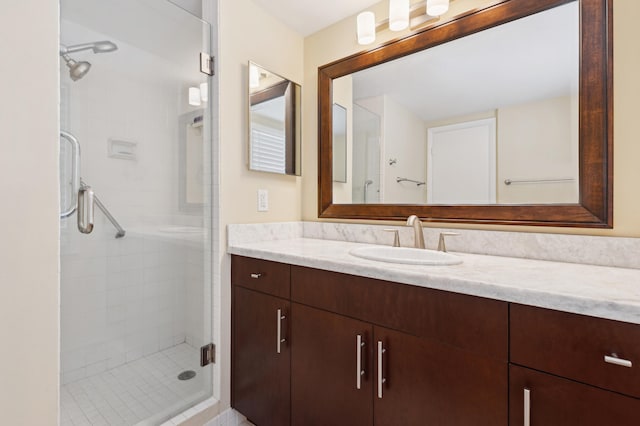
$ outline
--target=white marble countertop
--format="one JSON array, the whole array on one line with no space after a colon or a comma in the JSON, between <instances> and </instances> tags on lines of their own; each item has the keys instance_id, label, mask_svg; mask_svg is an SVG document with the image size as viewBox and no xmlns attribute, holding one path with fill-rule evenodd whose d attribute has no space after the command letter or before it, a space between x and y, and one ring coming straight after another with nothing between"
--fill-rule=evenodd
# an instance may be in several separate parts
<instances>
[{"instance_id":1,"label":"white marble countertop","mask_svg":"<svg viewBox=\"0 0 640 426\"><path fill-rule=\"evenodd\" d=\"M268 260L368 277L471 295L640 324L640 270L612 267L461 253L454 253L464 259L462 264L450 266L426 266L397 264L365 260L348 254L350 250L368 244L307 238L295 238L284 240L229 244L228 253Z\"/></svg>"}]
</instances>

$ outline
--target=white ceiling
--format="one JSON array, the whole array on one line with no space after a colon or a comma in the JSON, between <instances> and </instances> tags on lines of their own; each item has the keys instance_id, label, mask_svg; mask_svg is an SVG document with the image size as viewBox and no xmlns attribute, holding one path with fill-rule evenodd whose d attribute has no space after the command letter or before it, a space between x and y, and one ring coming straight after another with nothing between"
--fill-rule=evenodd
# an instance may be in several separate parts
<instances>
[{"instance_id":1,"label":"white ceiling","mask_svg":"<svg viewBox=\"0 0 640 426\"><path fill-rule=\"evenodd\" d=\"M381 0L252 0L257 4L298 33L305 37L316 32L345 18L355 14L370 6L379 2Z\"/></svg>"}]
</instances>

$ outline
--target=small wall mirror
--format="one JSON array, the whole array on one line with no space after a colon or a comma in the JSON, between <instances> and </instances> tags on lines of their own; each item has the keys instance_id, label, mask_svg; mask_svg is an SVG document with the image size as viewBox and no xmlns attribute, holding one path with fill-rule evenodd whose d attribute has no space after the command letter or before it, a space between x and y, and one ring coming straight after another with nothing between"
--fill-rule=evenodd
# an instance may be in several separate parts
<instances>
[{"instance_id":1,"label":"small wall mirror","mask_svg":"<svg viewBox=\"0 0 640 426\"><path fill-rule=\"evenodd\" d=\"M299 85L250 61L248 67L249 73L248 90L249 120L249 170L300 176L301 172L301 116L300 112L301 98L301 89Z\"/></svg>"}]
</instances>

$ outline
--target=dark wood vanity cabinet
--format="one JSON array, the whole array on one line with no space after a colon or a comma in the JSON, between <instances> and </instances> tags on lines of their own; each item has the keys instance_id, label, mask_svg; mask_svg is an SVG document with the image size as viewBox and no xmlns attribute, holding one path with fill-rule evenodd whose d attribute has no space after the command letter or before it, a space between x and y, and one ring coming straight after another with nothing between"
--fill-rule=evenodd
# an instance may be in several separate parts
<instances>
[{"instance_id":1,"label":"dark wood vanity cabinet","mask_svg":"<svg viewBox=\"0 0 640 426\"><path fill-rule=\"evenodd\" d=\"M632 324L516 304L512 304L510 316L510 346L511 352L510 381L510 425L550 426L640 425L640 373L638 369L640 361L640 326Z\"/></svg>"},{"instance_id":2,"label":"dark wood vanity cabinet","mask_svg":"<svg viewBox=\"0 0 640 426\"><path fill-rule=\"evenodd\" d=\"M280 364L272 360L276 339L275 332L276 314L269 310L278 309L273 297L262 292L272 288L265 268L260 269L262 261L233 256L232 267L233 300L232 405L258 426L272 424L305 426L322 425L376 426L471 425L508 425L508 303L291 265L290 310L286 320L286 346L290 359L290 370L282 373ZM268 418L269 414L279 415L289 401L291 417ZM252 364L270 362L273 374L267 374L261 366L257 372ZM282 378L290 379L290 390L276 391L283 387ZM262 298L268 306L264 311L254 306ZM242 277L251 277L247 289Z\"/></svg>"},{"instance_id":3,"label":"dark wood vanity cabinet","mask_svg":"<svg viewBox=\"0 0 640 426\"><path fill-rule=\"evenodd\" d=\"M232 290L232 406L242 413L256 425L275 426L289 425L290 421L290 371L291 349L289 340L291 303L288 299L289 289L289 265L267 262L248 258L234 257L232 263L232 279L234 284ZM288 298L277 297L266 293L276 293Z\"/></svg>"},{"instance_id":4,"label":"dark wood vanity cabinet","mask_svg":"<svg viewBox=\"0 0 640 426\"><path fill-rule=\"evenodd\" d=\"M327 351L339 350L344 358L339 387L331 387L332 376L325 376L326 391L334 401L344 396L342 388L356 388L357 336L362 332L364 341L362 388L369 393L369 413L359 414L357 420L334 423L345 418L330 403L321 407L327 417L322 422L296 423L295 395L292 406L292 425L325 425L329 424L390 426L401 425L507 425L508 303L310 268L292 266L293 344L292 395L298 394L297 376L316 375L295 368L299 345L297 328L297 304L309 305L332 320L325 324L339 324L340 318L361 320L342 338L343 343L338 350L330 345L333 326L325 330L329 335L324 350L316 349L314 364L331 363L335 355L327 356ZM305 338L303 346L310 344Z\"/></svg>"},{"instance_id":5,"label":"dark wood vanity cabinet","mask_svg":"<svg viewBox=\"0 0 640 426\"><path fill-rule=\"evenodd\" d=\"M532 369L510 365L510 425L551 426L637 426L640 422L640 400L563 378L537 371ZM527 399L529 408L525 411L525 399Z\"/></svg>"},{"instance_id":6,"label":"dark wood vanity cabinet","mask_svg":"<svg viewBox=\"0 0 640 426\"><path fill-rule=\"evenodd\" d=\"M291 420L293 425L322 426L337 424L356 426L371 426L373 420L372 403L373 381L371 344L372 340L372 326L367 323L293 302L292 311L292 338L293 348L291 368L292 410ZM364 374L358 375L358 358ZM357 346L360 341L363 345Z\"/></svg>"},{"instance_id":7,"label":"dark wood vanity cabinet","mask_svg":"<svg viewBox=\"0 0 640 426\"><path fill-rule=\"evenodd\" d=\"M620 322L350 275L236 256L232 257L233 310L232 317L232 405L258 426L270 425L321 426L473 425L578 426L640 425L640 325Z\"/></svg>"},{"instance_id":8,"label":"dark wood vanity cabinet","mask_svg":"<svg viewBox=\"0 0 640 426\"><path fill-rule=\"evenodd\" d=\"M374 381L376 389L374 393L374 424L388 426L401 425L494 426L507 424L507 411L506 390L508 385L506 361L493 360L428 338L419 337L380 327L374 327L374 340L377 346L381 341L384 350L381 363L383 383L379 386L378 366L374 372Z\"/></svg>"}]
</instances>

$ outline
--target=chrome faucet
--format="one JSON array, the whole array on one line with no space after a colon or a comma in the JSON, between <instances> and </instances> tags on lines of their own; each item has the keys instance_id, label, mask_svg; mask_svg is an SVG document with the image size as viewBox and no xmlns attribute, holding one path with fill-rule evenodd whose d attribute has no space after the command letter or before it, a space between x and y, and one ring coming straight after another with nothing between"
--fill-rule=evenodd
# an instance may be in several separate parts
<instances>
[{"instance_id":1,"label":"chrome faucet","mask_svg":"<svg viewBox=\"0 0 640 426\"><path fill-rule=\"evenodd\" d=\"M412 226L414 230L414 242L415 248L425 249L425 244L423 232L422 223L416 215L412 215L408 217L406 225L408 226Z\"/></svg>"}]
</instances>

